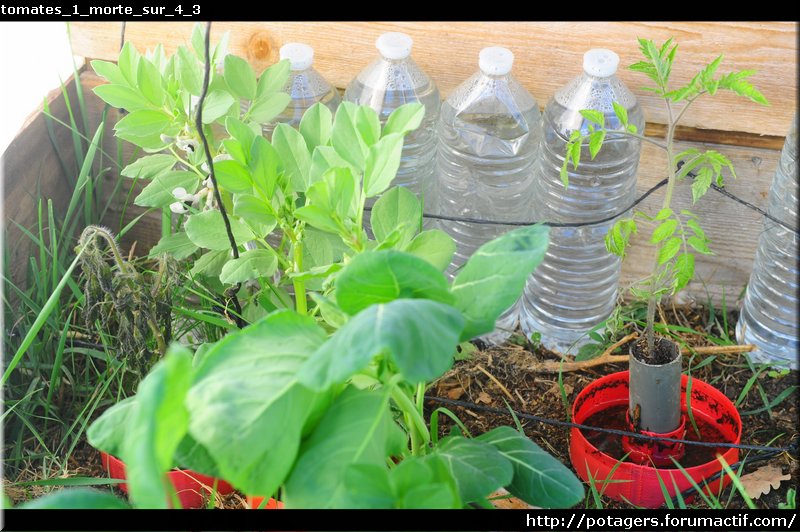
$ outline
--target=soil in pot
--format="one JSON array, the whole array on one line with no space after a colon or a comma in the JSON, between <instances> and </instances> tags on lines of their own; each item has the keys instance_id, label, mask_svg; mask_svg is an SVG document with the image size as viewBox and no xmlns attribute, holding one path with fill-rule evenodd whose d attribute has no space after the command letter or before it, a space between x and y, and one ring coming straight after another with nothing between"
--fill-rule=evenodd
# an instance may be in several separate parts
<instances>
[{"instance_id":1,"label":"soil in pot","mask_svg":"<svg viewBox=\"0 0 800 532\"><path fill-rule=\"evenodd\" d=\"M638 360L651 365L663 365L673 361L681 354L678 345L674 342L666 338L658 337L654 337L654 348L652 354L648 348L646 338L642 337L635 341L631 349L631 354Z\"/></svg>"}]
</instances>

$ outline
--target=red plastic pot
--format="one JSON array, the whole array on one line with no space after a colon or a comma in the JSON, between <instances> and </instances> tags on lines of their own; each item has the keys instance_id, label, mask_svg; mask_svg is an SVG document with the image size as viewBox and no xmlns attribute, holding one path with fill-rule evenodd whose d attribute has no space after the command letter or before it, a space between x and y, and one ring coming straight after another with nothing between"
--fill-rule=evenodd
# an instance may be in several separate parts
<instances>
[{"instance_id":1,"label":"red plastic pot","mask_svg":"<svg viewBox=\"0 0 800 532\"><path fill-rule=\"evenodd\" d=\"M258 496L247 496L247 500L248 508L253 509L259 509L265 498ZM267 502L263 509L282 509L285 505L280 501L278 501L271 497Z\"/></svg>"},{"instance_id":2,"label":"red plastic pot","mask_svg":"<svg viewBox=\"0 0 800 532\"><path fill-rule=\"evenodd\" d=\"M670 497L691 487L691 482L680 469L636 464L628 461L622 462L600 450L590 443L580 429L571 428L570 455L574 469L584 481L589 481L590 475L598 491L613 499L649 508L658 508L666 501L661 485L662 481ZM739 443L741 435L741 417L733 404L723 393L706 383L693 378L691 397L692 412L698 424L702 422L714 428L722 438L721 443ZM578 394L573 404L572 421L583 425L589 417L602 411L628 404L628 385L629 373L625 371L608 375L593 382ZM683 469L700 487L704 487L704 481L722 469L720 461L716 459ZM731 481L724 472L719 479L709 482L705 489L707 493L717 494ZM721 455L729 466L738 460L738 449L728 448ZM688 377L683 374L681 378L682 408L683 414L687 414L685 396ZM687 434L692 431L687 422Z\"/></svg>"},{"instance_id":3,"label":"red plastic pot","mask_svg":"<svg viewBox=\"0 0 800 532\"><path fill-rule=\"evenodd\" d=\"M168 476L176 492L182 508L205 508L207 497L216 491L219 495L228 495L235 490L231 485L223 480L189 470L183 469L170 471ZM111 478L126 480L125 464L114 456L101 452L102 465ZM128 493L127 484L121 483L116 486L125 493Z\"/></svg>"}]
</instances>

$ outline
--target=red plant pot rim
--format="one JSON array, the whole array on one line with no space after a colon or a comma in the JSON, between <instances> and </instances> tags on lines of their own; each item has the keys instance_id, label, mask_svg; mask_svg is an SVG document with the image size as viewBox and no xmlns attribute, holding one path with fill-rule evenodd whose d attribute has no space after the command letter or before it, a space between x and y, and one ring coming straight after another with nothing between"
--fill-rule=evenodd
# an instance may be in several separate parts
<instances>
[{"instance_id":1,"label":"red plant pot rim","mask_svg":"<svg viewBox=\"0 0 800 532\"><path fill-rule=\"evenodd\" d=\"M214 492L214 487L219 495L227 495L233 492L234 488L226 481L186 469L178 469L169 472L168 476L183 508L203 508L207 497ZM126 480L125 464L119 459L107 453L100 451L103 468L108 472L111 478ZM129 492L125 483L115 485L125 493Z\"/></svg>"},{"instance_id":2,"label":"red plant pot rim","mask_svg":"<svg viewBox=\"0 0 800 532\"><path fill-rule=\"evenodd\" d=\"M585 481L593 478L597 489L610 498L649 508L657 508L665 502L662 481L670 497L693 486L680 469L657 468L628 462L622 462L603 452L587 441L580 429L572 428L570 434L570 459L577 473ZM739 444L741 436L741 418L733 403L716 388L693 377L691 398L692 410L695 417L715 426L725 437L725 442ZM577 395L572 408L572 422L581 424L591 415L616 406L627 405L629 371L622 371L605 376L592 382ZM703 486L703 480L720 471L723 467L717 459L706 463L683 469L698 485ZM720 478L709 483L705 490L710 493L719 493L731 480L724 473ZM729 448L721 455L728 464L737 463L739 454L738 449ZM682 411L686 413L685 393L688 381L688 375L681 375Z\"/></svg>"}]
</instances>

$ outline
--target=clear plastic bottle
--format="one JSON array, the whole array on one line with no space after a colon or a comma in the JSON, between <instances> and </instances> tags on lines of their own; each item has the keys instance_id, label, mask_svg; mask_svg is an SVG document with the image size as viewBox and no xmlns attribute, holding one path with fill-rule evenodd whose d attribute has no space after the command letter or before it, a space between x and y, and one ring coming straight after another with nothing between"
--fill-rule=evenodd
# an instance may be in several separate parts
<instances>
[{"instance_id":1,"label":"clear plastic bottle","mask_svg":"<svg viewBox=\"0 0 800 532\"><path fill-rule=\"evenodd\" d=\"M798 235L769 219L765 219L753 267L736 330L738 342L757 345L757 350L749 354L753 360L798 369L798 333ZM791 227L797 228L798 220L797 116L795 115L791 129L787 137L770 190L768 212L772 216Z\"/></svg>"},{"instance_id":2,"label":"clear plastic bottle","mask_svg":"<svg viewBox=\"0 0 800 532\"><path fill-rule=\"evenodd\" d=\"M283 91L291 96L291 100L283 112L269 123L263 126L263 135L270 140L275 127L279 123L286 123L297 128L305 111L318 102L324 103L334 114L341 100L336 89L313 68L314 51L312 47L303 43L287 43L280 48L280 60L288 59L290 63L290 74Z\"/></svg>"},{"instance_id":3,"label":"clear plastic bottle","mask_svg":"<svg viewBox=\"0 0 800 532\"><path fill-rule=\"evenodd\" d=\"M400 166L392 185L406 186L417 195L422 195L427 206L433 179L434 159L436 148L435 125L441 102L439 92L434 82L410 57L413 42L410 36L402 33L390 32L377 37L376 44L380 56L357 75L345 90L344 99L359 105L368 105L378 112L382 126L394 110L405 103L420 102L425 106L425 115L420 127L405 137Z\"/></svg>"},{"instance_id":4,"label":"clear plastic bottle","mask_svg":"<svg viewBox=\"0 0 800 532\"><path fill-rule=\"evenodd\" d=\"M644 117L635 97L615 75L620 58L611 50L593 49L584 54L584 72L558 91L546 106L543 115L540 155L536 168L534 211L547 221L562 223L586 222L620 214L635 200L636 173L640 155L641 141L631 137L609 134L595 159L591 160L587 141L583 146L577 172L569 165L569 186L565 188L560 177L566 144L572 131L579 130L587 134L589 122L578 112L584 108L603 112L608 130L620 127L611 102L616 102L626 108L629 121L643 133ZM522 298L520 324L524 333L529 337L538 332L543 346L561 353L576 353L580 345L590 341L587 332L609 317L615 307L621 260L605 250L604 237L613 222L580 227L551 228L549 245L545 258L529 279Z\"/></svg>"},{"instance_id":5,"label":"clear plastic bottle","mask_svg":"<svg viewBox=\"0 0 800 532\"><path fill-rule=\"evenodd\" d=\"M516 221L532 219L533 185L533 167L539 143L541 114L536 100L511 74L514 56L510 50L498 46L482 49L479 56L479 71L455 89L443 104L437 128L438 143L437 158L437 182L432 209L436 214L496 221ZM447 273L452 278L478 247L510 230L512 226L449 221L440 220L438 225L456 240L457 250ZM482 338L490 343L500 343L510 336L517 323L519 306L516 304L498 319L496 331Z\"/></svg>"}]
</instances>

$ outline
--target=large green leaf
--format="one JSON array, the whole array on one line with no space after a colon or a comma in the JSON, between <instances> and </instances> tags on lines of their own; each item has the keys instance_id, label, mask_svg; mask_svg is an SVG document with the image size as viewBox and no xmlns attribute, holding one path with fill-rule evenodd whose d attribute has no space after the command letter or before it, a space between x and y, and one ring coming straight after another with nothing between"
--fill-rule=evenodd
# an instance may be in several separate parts
<instances>
[{"instance_id":1,"label":"large green leaf","mask_svg":"<svg viewBox=\"0 0 800 532\"><path fill-rule=\"evenodd\" d=\"M222 160L213 164L215 176L220 187L231 192L237 193L248 192L252 192L253 181L247 167L235 160Z\"/></svg>"},{"instance_id":2,"label":"large green leaf","mask_svg":"<svg viewBox=\"0 0 800 532\"><path fill-rule=\"evenodd\" d=\"M303 250L303 262L304 268L309 269L316 267L320 267L340 262L344 254L348 249L339 237L335 235L310 228L306 228L304 234L303 241L304 245Z\"/></svg>"},{"instance_id":3,"label":"large green leaf","mask_svg":"<svg viewBox=\"0 0 800 532\"><path fill-rule=\"evenodd\" d=\"M400 372L408 382L416 383L435 379L445 372L453 362L453 355L464 323L461 314L450 306L439 302L422 299L399 299L386 304L372 305L351 319L318 349L298 373L300 382L312 389L323 390L336 383L343 381L366 366L376 355L386 355L392 359Z\"/></svg>"},{"instance_id":4,"label":"large green leaf","mask_svg":"<svg viewBox=\"0 0 800 532\"><path fill-rule=\"evenodd\" d=\"M204 254L195 261L194 266L190 269L190 274L195 275L204 275L212 278L219 276L223 267L231 258L231 252L228 248L227 250L211 251Z\"/></svg>"},{"instance_id":5,"label":"large green leaf","mask_svg":"<svg viewBox=\"0 0 800 532\"><path fill-rule=\"evenodd\" d=\"M256 94L256 98L259 99L275 92L280 91L287 83L290 72L290 62L287 58L270 66L264 70L258 80Z\"/></svg>"},{"instance_id":6,"label":"large green leaf","mask_svg":"<svg viewBox=\"0 0 800 532\"><path fill-rule=\"evenodd\" d=\"M141 109L130 113L121 119L115 126L116 136L124 140L128 140L140 146L147 148L154 148L162 145L161 134L169 127L172 122L172 117L160 110L151 110Z\"/></svg>"},{"instance_id":7,"label":"large green leaf","mask_svg":"<svg viewBox=\"0 0 800 532\"><path fill-rule=\"evenodd\" d=\"M104 84L94 88L93 92L105 102L114 107L125 109L130 112L142 109L153 107L140 93L125 85L109 84Z\"/></svg>"},{"instance_id":8,"label":"large green leaf","mask_svg":"<svg viewBox=\"0 0 800 532\"><path fill-rule=\"evenodd\" d=\"M444 275L432 265L426 261L413 255L394 250L366 251L355 256L337 276L335 285L336 289L335 296L339 307L350 315L354 315L374 304L385 303L398 299L430 299L448 304L454 302Z\"/></svg>"},{"instance_id":9,"label":"large green leaf","mask_svg":"<svg viewBox=\"0 0 800 532\"><path fill-rule=\"evenodd\" d=\"M128 417L131 413L135 398L135 396L124 399L109 408L89 426L86 432L87 441L95 448L99 450L115 456L120 456L122 451L123 444L127 438L125 428Z\"/></svg>"},{"instance_id":10,"label":"large green leaf","mask_svg":"<svg viewBox=\"0 0 800 532\"><path fill-rule=\"evenodd\" d=\"M61 490L27 502L16 507L16 509L32 509L36 510L53 509L71 510L76 509L107 510L112 509L127 509L131 507L120 499L107 491L102 491L89 488L70 488Z\"/></svg>"},{"instance_id":11,"label":"large green leaf","mask_svg":"<svg viewBox=\"0 0 800 532\"><path fill-rule=\"evenodd\" d=\"M548 226L535 225L511 231L481 246L470 258L453 281L451 289L456 299L455 305L465 316L467 323L460 339L466 340L494 329L496 319L518 299L529 276L543 259L548 243Z\"/></svg>"},{"instance_id":12,"label":"large green leaf","mask_svg":"<svg viewBox=\"0 0 800 532\"><path fill-rule=\"evenodd\" d=\"M441 457L434 454L423 457L406 457L391 473L390 480L396 499L395 505L400 508L437 509L458 508L462 506L456 481L446 463Z\"/></svg>"},{"instance_id":13,"label":"large green leaf","mask_svg":"<svg viewBox=\"0 0 800 532\"><path fill-rule=\"evenodd\" d=\"M348 387L331 405L311 435L303 444L296 464L285 484L284 501L288 508L340 508L349 506L345 472L354 464L372 465L385 467L387 457L399 454L405 440L403 433L394 422L388 404L388 395L375 392Z\"/></svg>"},{"instance_id":14,"label":"large green leaf","mask_svg":"<svg viewBox=\"0 0 800 532\"><path fill-rule=\"evenodd\" d=\"M194 214L188 217L185 224L185 229L190 239L200 247L213 250L221 250L230 249L230 243L221 213L215 210ZM242 220L228 215L233 235L237 245L242 245L256 237L253 232Z\"/></svg>"},{"instance_id":15,"label":"large green leaf","mask_svg":"<svg viewBox=\"0 0 800 532\"><path fill-rule=\"evenodd\" d=\"M326 338L325 332L309 317L285 310L274 313L240 332L229 334L206 353L197 369L197 376L185 402L192 412L190 431L193 437L205 447L216 462L223 477L240 489L248 493L270 495L282 484L293 464L300 444L301 432L315 402L317 395L297 383L295 373L308 357Z\"/></svg>"},{"instance_id":16,"label":"large green leaf","mask_svg":"<svg viewBox=\"0 0 800 532\"><path fill-rule=\"evenodd\" d=\"M364 169L366 157L369 152L367 146L357 130L356 123L356 115L358 107L354 104L350 102L342 102L338 108L335 116L331 136L331 142L337 153L346 161L357 169L362 170Z\"/></svg>"},{"instance_id":17,"label":"large green leaf","mask_svg":"<svg viewBox=\"0 0 800 532\"><path fill-rule=\"evenodd\" d=\"M214 90L207 95L203 105L203 111L202 120L204 124L209 124L213 122L226 114L231 107L235 103L235 99L227 92L223 90Z\"/></svg>"},{"instance_id":18,"label":"large green leaf","mask_svg":"<svg viewBox=\"0 0 800 532\"><path fill-rule=\"evenodd\" d=\"M180 46L177 51L178 59L178 72L181 84L184 89L194 96L200 96L202 92L203 76L197 60L185 46Z\"/></svg>"},{"instance_id":19,"label":"large green leaf","mask_svg":"<svg viewBox=\"0 0 800 532\"><path fill-rule=\"evenodd\" d=\"M444 271L450 264L456 249L455 241L444 231L437 229L422 231L405 247L405 251L422 258L432 264L441 271Z\"/></svg>"},{"instance_id":20,"label":"large green leaf","mask_svg":"<svg viewBox=\"0 0 800 532\"><path fill-rule=\"evenodd\" d=\"M234 214L246 222L253 230L257 236L264 237L276 227L277 221L275 217L270 213L268 204L260 198L250 194L237 194L234 200Z\"/></svg>"},{"instance_id":21,"label":"large green leaf","mask_svg":"<svg viewBox=\"0 0 800 532\"><path fill-rule=\"evenodd\" d=\"M312 184L321 180L323 175L331 168L349 168L354 171L354 167L339 155L337 151L332 146L317 146L312 155L310 171L310 183Z\"/></svg>"},{"instance_id":22,"label":"large green leaf","mask_svg":"<svg viewBox=\"0 0 800 532\"><path fill-rule=\"evenodd\" d=\"M255 99L248 111L250 119L260 124L265 124L271 121L284 110L291 100L291 95L281 92L270 94L266 96Z\"/></svg>"},{"instance_id":23,"label":"large green leaf","mask_svg":"<svg viewBox=\"0 0 800 532\"><path fill-rule=\"evenodd\" d=\"M501 453L512 464L514 472L513 479L510 484L505 485L506 489L514 495L533 505L545 508L567 508L573 506L582 500L584 496L583 485L571 470L524 435L510 427L498 427L489 432L479 436L475 439L491 445Z\"/></svg>"},{"instance_id":24,"label":"large green leaf","mask_svg":"<svg viewBox=\"0 0 800 532\"><path fill-rule=\"evenodd\" d=\"M268 198L272 198L278 181L278 176L283 169L283 165L279 153L267 140L260 136L254 138L251 144L251 154L250 169L253 182Z\"/></svg>"},{"instance_id":25,"label":"large green leaf","mask_svg":"<svg viewBox=\"0 0 800 532\"><path fill-rule=\"evenodd\" d=\"M134 200L135 205L150 207L165 208L179 200L173 195L173 191L177 188L183 188L189 193L194 193L200 184L198 176L192 172L186 171L171 171L162 173L154 178L141 192Z\"/></svg>"},{"instance_id":26,"label":"large green leaf","mask_svg":"<svg viewBox=\"0 0 800 532\"><path fill-rule=\"evenodd\" d=\"M383 130L383 136L394 133L404 134L419 127L425 115L425 109L424 105L418 102L413 102L401 106L394 110L389 117Z\"/></svg>"},{"instance_id":27,"label":"large green leaf","mask_svg":"<svg viewBox=\"0 0 800 532\"><path fill-rule=\"evenodd\" d=\"M175 157L169 154L156 154L142 157L122 169L121 175L128 177L149 180L154 178L172 169L176 162Z\"/></svg>"},{"instance_id":28,"label":"large green leaf","mask_svg":"<svg viewBox=\"0 0 800 532\"><path fill-rule=\"evenodd\" d=\"M252 100L256 95L256 77L252 68L246 60L240 57L233 55L226 55L224 62L224 77L227 84L233 94L242 99Z\"/></svg>"},{"instance_id":29,"label":"large green leaf","mask_svg":"<svg viewBox=\"0 0 800 532\"><path fill-rule=\"evenodd\" d=\"M312 150L318 146L324 146L328 144L331 134L333 116L329 108L320 102L317 102L306 111L300 121L299 129L306 142L307 147Z\"/></svg>"},{"instance_id":30,"label":"large green leaf","mask_svg":"<svg viewBox=\"0 0 800 532\"><path fill-rule=\"evenodd\" d=\"M138 508L169 508L168 494L163 477L174 465L173 458L175 451L186 433L189 422L189 412L183 404L192 379L192 355L189 350L176 344L168 352L164 359L158 362L139 385L136 397L125 427L125 439L120 457L127 465L127 481L130 497Z\"/></svg>"},{"instance_id":31,"label":"large green leaf","mask_svg":"<svg viewBox=\"0 0 800 532\"><path fill-rule=\"evenodd\" d=\"M496 490L509 484L513 477L513 469L511 463L498 451L492 446L486 443L474 440L469 440L460 436L453 436L441 441L432 456L443 460L456 482L460 497L464 503L477 501L489 495Z\"/></svg>"},{"instance_id":32,"label":"large green leaf","mask_svg":"<svg viewBox=\"0 0 800 532\"><path fill-rule=\"evenodd\" d=\"M220 282L232 284L262 277L266 277L272 275L275 271L277 267L277 257L274 251L270 249L260 248L246 251L239 256L239 258L228 261L222 269L220 276Z\"/></svg>"},{"instance_id":33,"label":"large green leaf","mask_svg":"<svg viewBox=\"0 0 800 532\"><path fill-rule=\"evenodd\" d=\"M137 72L137 79L139 91L154 107L161 107L164 103L166 95L162 85L162 78L160 73L156 66L146 58L142 57L138 63Z\"/></svg>"},{"instance_id":34,"label":"large green leaf","mask_svg":"<svg viewBox=\"0 0 800 532\"><path fill-rule=\"evenodd\" d=\"M282 161L292 189L297 192L305 192L309 184L309 173L311 161L311 157L303 137L298 131L287 124L278 124L273 132L272 143Z\"/></svg>"},{"instance_id":35,"label":"large green leaf","mask_svg":"<svg viewBox=\"0 0 800 532\"><path fill-rule=\"evenodd\" d=\"M366 158L364 176L364 189L367 197L372 197L382 193L389 187L399 168L403 145L403 134L393 133L384 136L375 144L369 147L369 151Z\"/></svg>"},{"instance_id":36,"label":"large green leaf","mask_svg":"<svg viewBox=\"0 0 800 532\"><path fill-rule=\"evenodd\" d=\"M164 252L178 260L187 258L193 254L199 248L188 238L190 237L183 231L163 236L156 245L150 251L148 256L152 258L157 257Z\"/></svg>"},{"instance_id":37,"label":"large green leaf","mask_svg":"<svg viewBox=\"0 0 800 532\"><path fill-rule=\"evenodd\" d=\"M218 478L220 474L218 467L206 448L187 433L181 441L174 454L174 462L176 466L184 469L188 469L205 475Z\"/></svg>"},{"instance_id":38,"label":"large green leaf","mask_svg":"<svg viewBox=\"0 0 800 532\"><path fill-rule=\"evenodd\" d=\"M392 187L375 202L371 212L370 223L377 241L384 241L392 232L399 232L399 239L396 245L397 249L403 249L415 236L420 226L422 213L422 208L419 201L415 195L403 187Z\"/></svg>"}]
</instances>

